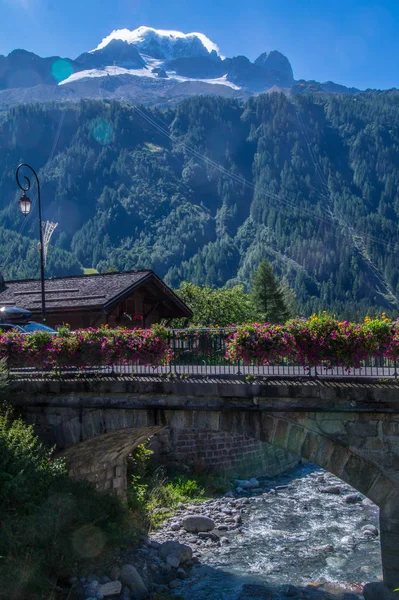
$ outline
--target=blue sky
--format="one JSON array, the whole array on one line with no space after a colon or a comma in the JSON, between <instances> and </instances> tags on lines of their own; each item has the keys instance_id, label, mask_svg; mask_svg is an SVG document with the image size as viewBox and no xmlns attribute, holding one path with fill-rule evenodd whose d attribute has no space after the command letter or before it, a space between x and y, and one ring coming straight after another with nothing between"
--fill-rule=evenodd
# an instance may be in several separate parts
<instances>
[{"instance_id":1,"label":"blue sky","mask_svg":"<svg viewBox=\"0 0 399 600\"><path fill-rule=\"evenodd\" d=\"M295 77L323 81L329 80L362 88L374 87L381 88L399 87L399 0L370 1L366 0L0 0L0 54L7 54L15 48L23 48L44 56L59 55L72 58L98 45L100 41L114 29L123 28L133 29L141 25L164 29L176 29L185 32L200 31L216 42L225 56L245 55L254 60L261 52L277 49L287 55L293 67Z\"/></svg>"}]
</instances>

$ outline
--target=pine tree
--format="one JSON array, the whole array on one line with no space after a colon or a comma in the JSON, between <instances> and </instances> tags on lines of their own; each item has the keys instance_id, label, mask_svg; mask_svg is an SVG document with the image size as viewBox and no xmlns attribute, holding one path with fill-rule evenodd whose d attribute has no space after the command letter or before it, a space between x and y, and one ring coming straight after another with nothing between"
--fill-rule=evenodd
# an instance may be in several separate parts
<instances>
[{"instance_id":1,"label":"pine tree","mask_svg":"<svg viewBox=\"0 0 399 600\"><path fill-rule=\"evenodd\" d=\"M283 289L277 277L274 275L272 267L265 258L260 263L252 278L251 294L253 303L258 319L272 323L285 322L290 316Z\"/></svg>"}]
</instances>

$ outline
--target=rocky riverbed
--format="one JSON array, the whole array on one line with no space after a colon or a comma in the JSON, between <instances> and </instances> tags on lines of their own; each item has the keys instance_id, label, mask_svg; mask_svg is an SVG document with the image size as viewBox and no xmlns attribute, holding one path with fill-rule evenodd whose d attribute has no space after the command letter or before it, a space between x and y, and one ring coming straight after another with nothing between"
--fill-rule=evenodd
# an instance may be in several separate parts
<instances>
[{"instance_id":1,"label":"rocky riverbed","mask_svg":"<svg viewBox=\"0 0 399 600\"><path fill-rule=\"evenodd\" d=\"M165 522L162 528L152 533L135 555L125 554L125 565L115 565L107 575L98 578L94 575L79 582L81 597L98 599L110 597L132 600L163 594L180 596L187 600L282 600L287 598L317 600L355 600L363 597L361 591L364 583L381 578L381 572L377 507L340 480L312 465L297 467L290 473L274 479L235 481L227 495L200 504L180 505L176 514Z\"/></svg>"}]
</instances>

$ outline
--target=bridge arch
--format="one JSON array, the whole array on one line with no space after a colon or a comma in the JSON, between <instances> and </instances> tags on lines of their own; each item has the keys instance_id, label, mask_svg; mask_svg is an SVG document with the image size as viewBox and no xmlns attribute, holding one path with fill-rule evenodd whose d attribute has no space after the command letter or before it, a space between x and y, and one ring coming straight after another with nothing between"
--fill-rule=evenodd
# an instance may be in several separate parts
<instances>
[{"instance_id":1,"label":"bridge arch","mask_svg":"<svg viewBox=\"0 0 399 600\"><path fill-rule=\"evenodd\" d=\"M249 385L244 382L165 382L158 379L146 381L66 382L22 383L15 403L29 423L33 423L43 439L53 445L69 460L72 476L96 480L116 489L122 489L126 482L124 467L127 455L138 443L165 427L227 432L246 435L291 452L317 464L357 489L380 507L381 548L385 587L391 590L399 585L399 388L396 383L390 386L364 383L347 385L302 382L294 385L279 383Z\"/></svg>"},{"instance_id":2,"label":"bridge arch","mask_svg":"<svg viewBox=\"0 0 399 600\"><path fill-rule=\"evenodd\" d=\"M357 447L344 445L341 440L342 435L336 421L334 437L323 431L323 425L314 413L267 413L259 411L196 411L159 409L133 410L120 409L116 410L92 409L81 411L67 420L63 420L52 428L51 443L55 443L61 453L69 461L71 476L96 482L99 488L116 490L122 492L126 487L126 458L135 447L165 427L176 429L191 429L244 435L275 446L312 462L335 475L366 496L379 506L396 486L380 467L362 456Z\"/></svg>"}]
</instances>

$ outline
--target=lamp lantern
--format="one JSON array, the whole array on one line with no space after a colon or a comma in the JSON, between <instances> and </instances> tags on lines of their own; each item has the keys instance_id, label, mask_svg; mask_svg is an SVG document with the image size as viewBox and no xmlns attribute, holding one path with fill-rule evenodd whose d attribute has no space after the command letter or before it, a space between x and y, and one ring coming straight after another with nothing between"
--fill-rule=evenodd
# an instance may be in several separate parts
<instances>
[{"instance_id":1,"label":"lamp lantern","mask_svg":"<svg viewBox=\"0 0 399 600\"><path fill-rule=\"evenodd\" d=\"M25 192L24 192L19 201L20 213L21 211L22 215L26 216L30 213L32 205L32 203L31 199L27 196Z\"/></svg>"}]
</instances>

